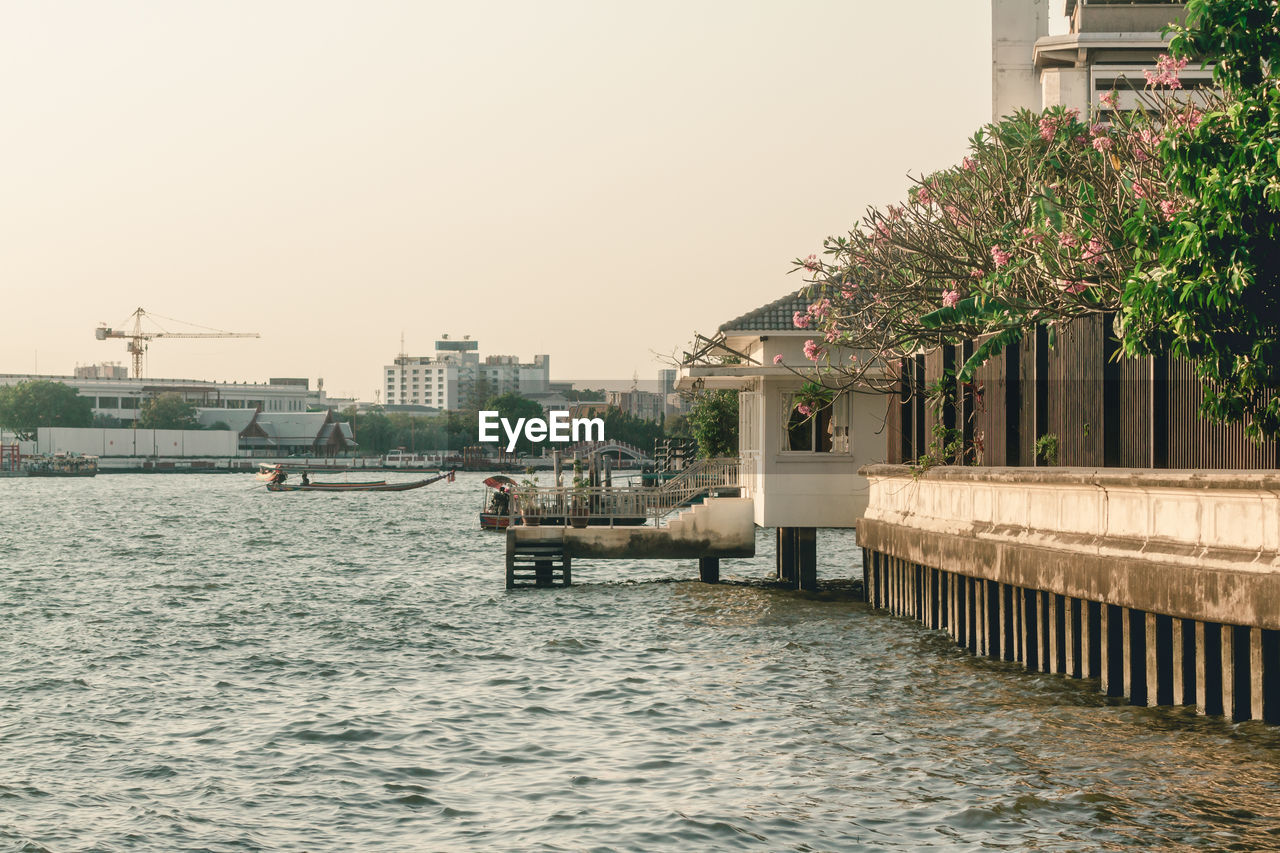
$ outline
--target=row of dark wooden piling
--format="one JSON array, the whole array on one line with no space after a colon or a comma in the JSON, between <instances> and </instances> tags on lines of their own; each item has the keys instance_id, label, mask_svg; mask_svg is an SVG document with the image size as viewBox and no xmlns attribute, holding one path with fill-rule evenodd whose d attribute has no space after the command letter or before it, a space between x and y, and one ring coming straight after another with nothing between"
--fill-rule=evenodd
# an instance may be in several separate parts
<instances>
[{"instance_id":1,"label":"row of dark wooden piling","mask_svg":"<svg viewBox=\"0 0 1280 853\"><path fill-rule=\"evenodd\" d=\"M946 631L959 645L978 655L1022 663L1027 669L1097 680L1104 695L1125 697L1135 705L1195 705L1200 713L1241 721L1251 719L1280 724L1280 631L1186 619L1021 587L920 565L864 548L864 587L869 605L916 619L930 628Z\"/></svg>"}]
</instances>

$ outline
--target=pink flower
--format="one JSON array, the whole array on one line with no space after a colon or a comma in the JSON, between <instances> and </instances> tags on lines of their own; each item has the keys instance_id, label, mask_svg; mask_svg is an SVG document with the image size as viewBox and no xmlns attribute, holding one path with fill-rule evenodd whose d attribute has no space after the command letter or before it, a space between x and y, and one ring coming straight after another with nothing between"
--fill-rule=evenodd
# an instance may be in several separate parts
<instances>
[{"instance_id":1,"label":"pink flower","mask_svg":"<svg viewBox=\"0 0 1280 853\"><path fill-rule=\"evenodd\" d=\"M1161 54L1157 62L1157 68L1154 72L1150 70L1144 71L1148 87L1164 86L1170 89L1181 89L1182 85L1179 78L1180 73L1188 63L1187 59L1174 60L1171 56Z\"/></svg>"},{"instance_id":2,"label":"pink flower","mask_svg":"<svg viewBox=\"0 0 1280 853\"><path fill-rule=\"evenodd\" d=\"M822 319L829 311L831 304L830 298L825 298L808 306L807 313L811 316L817 319Z\"/></svg>"},{"instance_id":3,"label":"pink flower","mask_svg":"<svg viewBox=\"0 0 1280 853\"><path fill-rule=\"evenodd\" d=\"M851 284L848 286L852 289L842 289L841 292L842 297L847 300L851 300L855 297L855 292L858 286L855 284Z\"/></svg>"},{"instance_id":4,"label":"pink flower","mask_svg":"<svg viewBox=\"0 0 1280 853\"><path fill-rule=\"evenodd\" d=\"M1033 245L1040 245L1044 240L1044 236L1036 232L1034 228L1028 226L1022 228L1020 233L1024 237Z\"/></svg>"},{"instance_id":5,"label":"pink flower","mask_svg":"<svg viewBox=\"0 0 1280 853\"><path fill-rule=\"evenodd\" d=\"M796 407L796 410L803 416L808 417L811 413L811 408L805 404L801 404Z\"/></svg>"},{"instance_id":6,"label":"pink flower","mask_svg":"<svg viewBox=\"0 0 1280 853\"><path fill-rule=\"evenodd\" d=\"M834 343L839 337L839 331L833 327L826 332L824 338L827 343Z\"/></svg>"},{"instance_id":7,"label":"pink flower","mask_svg":"<svg viewBox=\"0 0 1280 853\"><path fill-rule=\"evenodd\" d=\"M969 274L971 278L977 279L982 278L984 274L981 269L972 269Z\"/></svg>"},{"instance_id":8,"label":"pink flower","mask_svg":"<svg viewBox=\"0 0 1280 853\"><path fill-rule=\"evenodd\" d=\"M1160 201L1159 205L1163 218L1167 221L1171 221L1174 217L1181 209L1181 205L1175 200Z\"/></svg>"},{"instance_id":9,"label":"pink flower","mask_svg":"<svg viewBox=\"0 0 1280 853\"><path fill-rule=\"evenodd\" d=\"M903 207L890 204L887 209L889 217L892 221L898 221L903 218L905 211Z\"/></svg>"},{"instance_id":10,"label":"pink flower","mask_svg":"<svg viewBox=\"0 0 1280 853\"><path fill-rule=\"evenodd\" d=\"M1042 138L1046 141L1052 141L1056 133L1057 127L1057 122L1051 117L1047 116L1039 119L1039 132Z\"/></svg>"},{"instance_id":11,"label":"pink flower","mask_svg":"<svg viewBox=\"0 0 1280 853\"><path fill-rule=\"evenodd\" d=\"M808 339L804 345L804 353L806 358L812 361L818 361L823 354L823 350L817 345L813 339Z\"/></svg>"},{"instance_id":12,"label":"pink flower","mask_svg":"<svg viewBox=\"0 0 1280 853\"><path fill-rule=\"evenodd\" d=\"M919 204L926 205L930 205L932 202L932 197L929 188L926 186L921 186L917 189L916 196L916 200Z\"/></svg>"},{"instance_id":13,"label":"pink flower","mask_svg":"<svg viewBox=\"0 0 1280 853\"><path fill-rule=\"evenodd\" d=\"M782 363L783 359L782 354L776 354L773 359L773 364L777 365Z\"/></svg>"},{"instance_id":14,"label":"pink flower","mask_svg":"<svg viewBox=\"0 0 1280 853\"><path fill-rule=\"evenodd\" d=\"M1183 129L1189 132L1195 130L1201 122L1203 118L1203 111L1192 107L1188 112L1180 114L1174 117L1174 124Z\"/></svg>"},{"instance_id":15,"label":"pink flower","mask_svg":"<svg viewBox=\"0 0 1280 853\"><path fill-rule=\"evenodd\" d=\"M808 328L810 323L810 317L805 313L797 311L793 313L793 323L796 328L803 329Z\"/></svg>"},{"instance_id":16,"label":"pink flower","mask_svg":"<svg viewBox=\"0 0 1280 853\"><path fill-rule=\"evenodd\" d=\"M977 163L976 159L967 156L963 158L962 165L964 169L971 172L975 172L977 169Z\"/></svg>"},{"instance_id":17,"label":"pink flower","mask_svg":"<svg viewBox=\"0 0 1280 853\"><path fill-rule=\"evenodd\" d=\"M817 271L820 267L820 263L818 262L816 254L811 254L803 261L803 266L810 271Z\"/></svg>"},{"instance_id":18,"label":"pink flower","mask_svg":"<svg viewBox=\"0 0 1280 853\"><path fill-rule=\"evenodd\" d=\"M1099 152L1104 153L1112 148L1114 144L1113 140L1109 137L1105 136L1101 136L1094 139L1092 142L1093 147Z\"/></svg>"},{"instance_id":19,"label":"pink flower","mask_svg":"<svg viewBox=\"0 0 1280 853\"><path fill-rule=\"evenodd\" d=\"M990 251L994 262L997 268L1007 266L1012 258L1012 254L1005 251L999 246L993 246Z\"/></svg>"},{"instance_id":20,"label":"pink flower","mask_svg":"<svg viewBox=\"0 0 1280 853\"><path fill-rule=\"evenodd\" d=\"M1095 237L1090 240L1088 245L1082 253L1082 260L1093 263L1100 263L1104 260L1103 256L1106 251L1105 245L1099 238Z\"/></svg>"},{"instance_id":21,"label":"pink flower","mask_svg":"<svg viewBox=\"0 0 1280 853\"><path fill-rule=\"evenodd\" d=\"M1117 110L1118 108L1116 97L1116 93L1113 91L1103 94L1099 99L1099 103L1104 109L1113 110Z\"/></svg>"},{"instance_id":22,"label":"pink flower","mask_svg":"<svg viewBox=\"0 0 1280 853\"><path fill-rule=\"evenodd\" d=\"M1060 236L1060 246L1064 248L1072 248L1079 245L1079 240L1077 236L1070 232L1063 232Z\"/></svg>"},{"instance_id":23,"label":"pink flower","mask_svg":"<svg viewBox=\"0 0 1280 853\"><path fill-rule=\"evenodd\" d=\"M953 307L958 303L960 298L957 290L953 289L947 291L943 294L942 303L944 307Z\"/></svg>"},{"instance_id":24,"label":"pink flower","mask_svg":"<svg viewBox=\"0 0 1280 853\"><path fill-rule=\"evenodd\" d=\"M1083 282L1070 282L1059 278L1055 283L1066 293L1075 295L1082 292L1087 289L1087 285Z\"/></svg>"}]
</instances>

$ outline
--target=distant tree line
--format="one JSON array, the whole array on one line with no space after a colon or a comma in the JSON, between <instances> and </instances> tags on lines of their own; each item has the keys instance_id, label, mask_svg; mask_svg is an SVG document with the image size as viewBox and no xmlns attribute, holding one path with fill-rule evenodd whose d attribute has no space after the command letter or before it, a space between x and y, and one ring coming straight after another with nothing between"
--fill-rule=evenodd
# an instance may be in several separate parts
<instances>
[{"instance_id":1,"label":"distant tree line","mask_svg":"<svg viewBox=\"0 0 1280 853\"><path fill-rule=\"evenodd\" d=\"M457 451L477 443L478 409L465 409L425 415L385 411L380 407L361 413L353 406L341 412L341 418L351 424L362 453L381 454L400 447L413 452ZM659 421L646 420L615 409L603 413L606 437L649 452L661 438L695 438L703 456L737 453L737 417L736 394L715 392L700 395L688 416L675 416ZM94 416L91 398L79 396L77 388L54 381L31 380L0 388L0 428L13 432L22 440L34 440L39 427L131 427L135 423L104 415ZM135 425L142 428L173 429L199 429L196 407L176 393L162 393L143 402ZM515 392L486 398L480 408L494 410L508 420L543 417L542 405ZM515 451L534 454L541 451L522 437ZM601 400L604 393L587 390L574 395L598 395ZM227 423L217 422L208 429L229 429Z\"/></svg>"}]
</instances>

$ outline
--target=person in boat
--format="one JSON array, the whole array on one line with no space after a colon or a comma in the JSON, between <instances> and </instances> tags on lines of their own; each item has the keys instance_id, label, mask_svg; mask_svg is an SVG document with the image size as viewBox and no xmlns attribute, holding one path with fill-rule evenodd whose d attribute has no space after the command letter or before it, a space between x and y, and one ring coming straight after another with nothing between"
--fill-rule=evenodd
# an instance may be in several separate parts
<instances>
[{"instance_id":1,"label":"person in boat","mask_svg":"<svg viewBox=\"0 0 1280 853\"><path fill-rule=\"evenodd\" d=\"M309 476L308 472L304 471L301 476L301 485L305 486L310 484Z\"/></svg>"},{"instance_id":2,"label":"person in boat","mask_svg":"<svg viewBox=\"0 0 1280 853\"><path fill-rule=\"evenodd\" d=\"M492 499L490 510L492 514L499 516L506 516L510 498L505 485L498 488L495 492Z\"/></svg>"},{"instance_id":3,"label":"person in boat","mask_svg":"<svg viewBox=\"0 0 1280 853\"><path fill-rule=\"evenodd\" d=\"M277 465L271 482L275 484L282 484L286 482L287 478L287 474L282 465Z\"/></svg>"}]
</instances>

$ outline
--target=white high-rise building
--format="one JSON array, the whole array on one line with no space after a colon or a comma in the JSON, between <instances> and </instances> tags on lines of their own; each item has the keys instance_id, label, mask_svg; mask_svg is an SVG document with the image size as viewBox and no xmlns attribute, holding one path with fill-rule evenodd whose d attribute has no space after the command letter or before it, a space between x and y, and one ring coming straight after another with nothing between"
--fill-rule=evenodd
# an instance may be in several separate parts
<instances>
[{"instance_id":1,"label":"white high-rise building","mask_svg":"<svg viewBox=\"0 0 1280 853\"><path fill-rule=\"evenodd\" d=\"M401 352L391 365L384 365L382 387L386 404L416 406L455 410L484 402L473 398L482 395L486 397L504 393L544 394L550 389L549 354L535 355L532 363L522 363L517 356L497 355L480 358L478 343L467 336L456 340L443 335L436 343L434 356L409 356Z\"/></svg>"}]
</instances>

